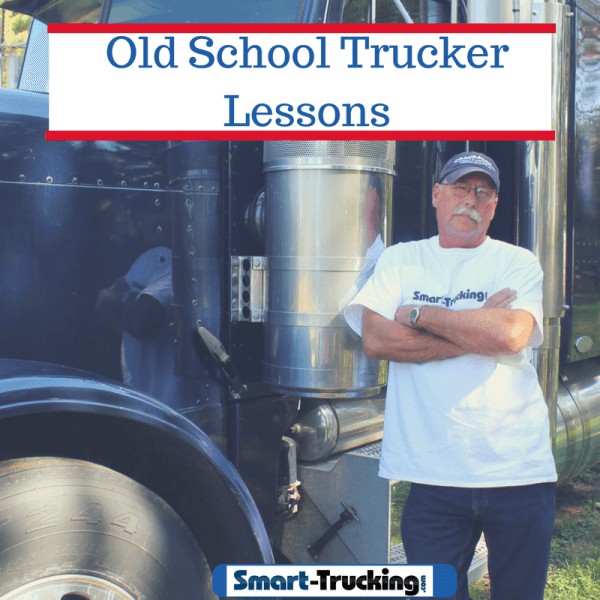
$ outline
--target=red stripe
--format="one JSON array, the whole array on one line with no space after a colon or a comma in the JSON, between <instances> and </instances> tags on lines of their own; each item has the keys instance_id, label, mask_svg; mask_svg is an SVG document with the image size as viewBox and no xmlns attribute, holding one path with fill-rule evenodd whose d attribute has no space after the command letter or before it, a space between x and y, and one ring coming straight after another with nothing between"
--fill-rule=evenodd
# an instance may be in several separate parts
<instances>
[{"instance_id":1,"label":"red stripe","mask_svg":"<svg viewBox=\"0 0 600 600\"><path fill-rule=\"evenodd\" d=\"M198 141L220 141L235 140L239 141L308 140L387 140L410 141L523 141L531 140L555 141L555 132L551 130L511 131L490 130L486 131L453 130L441 131L415 131L387 130L366 132L366 131L243 131L237 130L225 131L81 131L47 130L45 136L47 141L91 141L98 140L121 141L162 141L175 140Z\"/></svg>"},{"instance_id":2,"label":"red stripe","mask_svg":"<svg viewBox=\"0 0 600 600\"><path fill-rule=\"evenodd\" d=\"M552 23L494 24L490 23L482 24L475 23L469 24L306 24L274 24L270 23L256 24L234 24L196 23L174 24L154 23L148 24L124 23L106 24L72 23L52 23L48 25L48 33L98 33L102 34L129 33L284 33L428 33L447 33L451 34L464 33L488 34L527 33L556 33L556 25Z\"/></svg>"}]
</instances>

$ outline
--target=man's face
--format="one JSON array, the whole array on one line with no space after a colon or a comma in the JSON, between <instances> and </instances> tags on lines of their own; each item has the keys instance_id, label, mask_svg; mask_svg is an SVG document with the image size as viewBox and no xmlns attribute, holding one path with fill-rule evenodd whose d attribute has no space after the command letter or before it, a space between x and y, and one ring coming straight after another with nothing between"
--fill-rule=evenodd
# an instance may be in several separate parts
<instances>
[{"instance_id":1,"label":"man's face","mask_svg":"<svg viewBox=\"0 0 600 600\"><path fill-rule=\"evenodd\" d=\"M465 176L452 185L444 183L436 184L433 189L433 205L436 209L436 214L441 246L446 247L476 247L484 241L498 201L494 186L489 177L480 173L473 173ZM476 188L481 188L479 198L476 194Z\"/></svg>"}]
</instances>

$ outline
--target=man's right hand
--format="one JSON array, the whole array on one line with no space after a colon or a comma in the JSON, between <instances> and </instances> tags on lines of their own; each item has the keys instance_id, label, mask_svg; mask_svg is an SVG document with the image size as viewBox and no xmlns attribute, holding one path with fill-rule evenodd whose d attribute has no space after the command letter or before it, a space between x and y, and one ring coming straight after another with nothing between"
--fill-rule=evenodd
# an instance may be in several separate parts
<instances>
[{"instance_id":1,"label":"man's right hand","mask_svg":"<svg viewBox=\"0 0 600 600\"><path fill-rule=\"evenodd\" d=\"M515 290L509 288L505 288L497 292L492 295L487 299L482 308L510 308L510 304L517 299L517 294Z\"/></svg>"}]
</instances>

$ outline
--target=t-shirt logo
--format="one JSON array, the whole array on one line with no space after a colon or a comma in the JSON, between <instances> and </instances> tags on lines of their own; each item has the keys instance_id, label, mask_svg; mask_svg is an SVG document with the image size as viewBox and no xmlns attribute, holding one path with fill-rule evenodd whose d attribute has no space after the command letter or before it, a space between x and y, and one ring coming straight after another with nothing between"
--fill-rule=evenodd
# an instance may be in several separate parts
<instances>
[{"instance_id":1,"label":"t-shirt logo","mask_svg":"<svg viewBox=\"0 0 600 600\"><path fill-rule=\"evenodd\" d=\"M433 304L440 304L446 307L452 306L456 303L463 300L474 300L477 302L482 303L486 301L488 297L488 292L471 290L470 288L465 290L462 290L452 297L448 296L437 296L424 293L419 290L414 290L412 300Z\"/></svg>"}]
</instances>

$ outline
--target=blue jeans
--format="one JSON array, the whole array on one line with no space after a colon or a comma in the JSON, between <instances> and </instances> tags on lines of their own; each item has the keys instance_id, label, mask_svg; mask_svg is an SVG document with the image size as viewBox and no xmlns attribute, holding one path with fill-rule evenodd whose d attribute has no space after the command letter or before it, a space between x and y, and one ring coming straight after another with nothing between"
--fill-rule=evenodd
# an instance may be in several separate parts
<instances>
[{"instance_id":1,"label":"blue jeans","mask_svg":"<svg viewBox=\"0 0 600 600\"><path fill-rule=\"evenodd\" d=\"M488 550L488 565L492 600L543 600L554 520L556 484L552 483L496 488L464 488L433 486L413 483L403 511L401 529L408 564L450 564L457 569L458 585L454 600L469 600L467 573L479 538L484 532Z\"/></svg>"}]
</instances>

